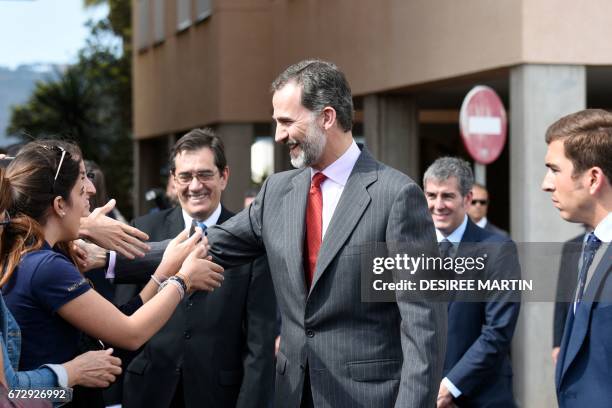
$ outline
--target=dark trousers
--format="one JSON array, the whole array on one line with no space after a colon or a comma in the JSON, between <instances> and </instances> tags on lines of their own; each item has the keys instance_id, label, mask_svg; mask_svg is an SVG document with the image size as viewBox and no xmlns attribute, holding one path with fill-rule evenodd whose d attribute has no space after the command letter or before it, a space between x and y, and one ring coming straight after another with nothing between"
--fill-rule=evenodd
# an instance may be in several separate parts
<instances>
[{"instance_id":1,"label":"dark trousers","mask_svg":"<svg viewBox=\"0 0 612 408\"><path fill-rule=\"evenodd\" d=\"M182 374L181 373L181 377L177 385L173 399L170 405L171 408L184 408L185 406L184 395Z\"/></svg>"},{"instance_id":2,"label":"dark trousers","mask_svg":"<svg viewBox=\"0 0 612 408\"><path fill-rule=\"evenodd\" d=\"M303 387L302 397L300 407L303 408L314 408L314 406L311 388L310 377L309 372L309 368L310 367L306 366Z\"/></svg>"}]
</instances>

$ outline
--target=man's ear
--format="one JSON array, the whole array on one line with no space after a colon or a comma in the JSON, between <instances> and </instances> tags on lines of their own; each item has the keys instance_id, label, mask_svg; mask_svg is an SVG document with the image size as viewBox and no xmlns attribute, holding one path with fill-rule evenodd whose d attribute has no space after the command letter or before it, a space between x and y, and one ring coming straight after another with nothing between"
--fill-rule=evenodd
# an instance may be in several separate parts
<instances>
[{"instance_id":1,"label":"man's ear","mask_svg":"<svg viewBox=\"0 0 612 408\"><path fill-rule=\"evenodd\" d=\"M67 204L65 200L60 196L56 196L53 201L53 210L54 214L61 218L63 218L66 214Z\"/></svg>"},{"instance_id":2,"label":"man's ear","mask_svg":"<svg viewBox=\"0 0 612 408\"><path fill-rule=\"evenodd\" d=\"M328 106L323 109L321 113L323 118L323 129L328 130L336 124L336 113L335 109L329 106Z\"/></svg>"},{"instance_id":3,"label":"man's ear","mask_svg":"<svg viewBox=\"0 0 612 408\"><path fill-rule=\"evenodd\" d=\"M587 170L587 180L590 194L594 194L601 190L606 183L609 183L605 174L600 167L595 166Z\"/></svg>"},{"instance_id":4,"label":"man's ear","mask_svg":"<svg viewBox=\"0 0 612 408\"><path fill-rule=\"evenodd\" d=\"M470 190L466 195L464 198L464 206L467 210L468 209L470 208L473 197L473 192Z\"/></svg>"},{"instance_id":5,"label":"man's ear","mask_svg":"<svg viewBox=\"0 0 612 408\"><path fill-rule=\"evenodd\" d=\"M221 181L221 191L224 191L227 185L229 179L230 171L229 166L226 166L224 170L220 173Z\"/></svg>"}]
</instances>

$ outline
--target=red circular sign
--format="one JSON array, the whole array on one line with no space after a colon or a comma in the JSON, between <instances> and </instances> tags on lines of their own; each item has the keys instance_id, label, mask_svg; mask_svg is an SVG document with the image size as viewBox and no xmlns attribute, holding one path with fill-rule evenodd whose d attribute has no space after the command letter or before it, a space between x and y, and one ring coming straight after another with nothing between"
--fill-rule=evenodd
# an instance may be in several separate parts
<instances>
[{"instance_id":1,"label":"red circular sign","mask_svg":"<svg viewBox=\"0 0 612 408\"><path fill-rule=\"evenodd\" d=\"M479 85L473 88L466 96L462 104L460 112L460 130L463 142L471 157L480 164L490 164L498 158L504 147L507 135L507 115L501 100L494 90L486 86Z\"/></svg>"}]
</instances>

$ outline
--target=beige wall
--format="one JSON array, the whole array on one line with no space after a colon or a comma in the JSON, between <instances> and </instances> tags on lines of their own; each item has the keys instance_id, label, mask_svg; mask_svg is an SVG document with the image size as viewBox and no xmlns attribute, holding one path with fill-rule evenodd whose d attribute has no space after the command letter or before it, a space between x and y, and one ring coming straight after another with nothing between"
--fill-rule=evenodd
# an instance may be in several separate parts
<instances>
[{"instance_id":1,"label":"beige wall","mask_svg":"<svg viewBox=\"0 0 612 408\"><path fill-rule=\"evenodd\" d=\"M610 18L612 14L612 2L608 0L593 0L583 1L561 0L524 0L524 7L523 58L525 62L549 64L612 65L612 48L609 43L612 36L612 26Z\"/></svg>"},{"instance_id":2,"label":"beige wall","mask_svg":"<svg viewBox=\"0 0 612 408\"><path fill-rule=\"evenodd\" d=\"M274 37L280 44L274 48L283 51L274 56L277 69L305 57L316 56L334 61L346 71L355 94L365 94L437 80L509 65L518 61L521 53L521 13L520 2L508 0L460 0L377 1L361 0L342 0L328 2L322 1L283 1L274 8Z\"/></svg>"},{"instance_id":3,"label":"beige wall","mask_svg":"<svg viewBox=\"0 0 612 408\"><path fill-rule=\"evenodd\" d=\"M214 2L212 17L193 25L185 31L176 34L176 0L169 0L165 3L166 39L159 45L150 47L144 51L134 50L134 130L137 138L153 137L175 132L180 132L198 126L226 121L249 122L255 118L270 118L267 85L271 82L269 60L264 54L270 43L270 26L267 2L263 0L237 1L226 0ZM137 13L133 13L135 27L139 23Z\"/></svg>"},{"instance_id":4,"label":"beige wall","mask_svg":"<svg viewBox=\"0 0 612 408\"><path fill-rule=\"evenodd\" d=\"M286 66L307 57L317 57L334 61L346 72L355 95L365 95L389 90L406 88L526 63L571 64L612 64L612 48L603 40L612 37L612 25L608 24L608 16L612 15L612 2L605 0L578 2L567 0L304 0L218 0L214 2L212 17L175 36L175 0L167 0L166 5L166 42L143 53L135 52L134 71L135 135L139 138L151 137L187 129L205 124L268 121L271 113L269 86L272 79Z\"/></svg>"}]
</instances>

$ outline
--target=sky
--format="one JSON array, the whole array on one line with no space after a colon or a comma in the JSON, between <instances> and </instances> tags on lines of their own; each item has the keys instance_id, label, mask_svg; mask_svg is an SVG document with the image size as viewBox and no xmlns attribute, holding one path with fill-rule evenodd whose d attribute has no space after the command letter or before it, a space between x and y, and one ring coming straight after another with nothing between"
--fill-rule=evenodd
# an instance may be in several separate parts
<instances>
[{"instance_id":1,"label":"sky","mask_svg":"<svg viewBox=\"0 0 612 408\"><path fill-rule=\"evenodd\" d=\"M78 50L84 45L89 32L85 24L89 19L97 20L107 15L108 11L107 6L101 6L88 9L83 8L83 0L0 0L0 66L6 66L13 69L21 64L44 63L55 63L62 64L75 62Z\"/></svg>"}]
</instances>

